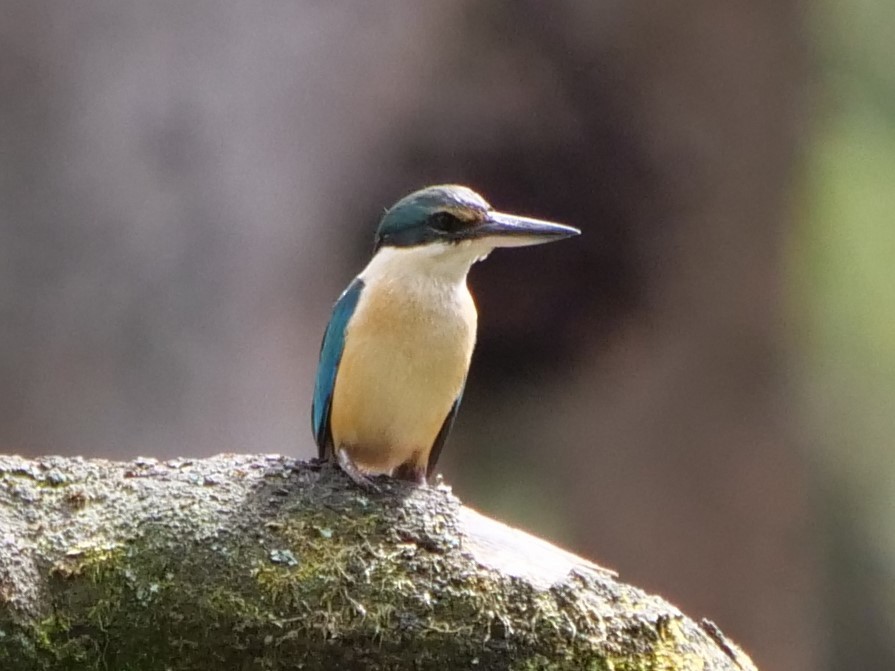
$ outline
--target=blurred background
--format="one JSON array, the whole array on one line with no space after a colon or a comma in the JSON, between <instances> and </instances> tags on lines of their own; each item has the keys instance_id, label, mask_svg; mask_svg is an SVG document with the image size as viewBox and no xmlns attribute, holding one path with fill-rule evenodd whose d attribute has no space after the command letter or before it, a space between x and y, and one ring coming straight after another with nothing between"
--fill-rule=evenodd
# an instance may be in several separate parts
<instances>
[{"instance_id":1,"label":"blurred background","mask_svg":"<svg viewBox=\"0 0 895 671\"><path fill-rule=\"evenodd\" d=\"M470 184L499 208L579 225L585 235L560 245L496 253L470 277L480 308L480 338L463 406L440 468L464 502L618 570L623 579L665 596L693 617L709 617L748 651L763 670L895 669L895 186L895 4L877 0L834 2L684 0L678 3L475 0L370 3L90 0L5 0L0 18L0 452L121 457L257 452L312 456L309 407L319 343L333 300L369 257L374 229L384 208L422 184L447 181Z\"/></svg>"}]
</instances>

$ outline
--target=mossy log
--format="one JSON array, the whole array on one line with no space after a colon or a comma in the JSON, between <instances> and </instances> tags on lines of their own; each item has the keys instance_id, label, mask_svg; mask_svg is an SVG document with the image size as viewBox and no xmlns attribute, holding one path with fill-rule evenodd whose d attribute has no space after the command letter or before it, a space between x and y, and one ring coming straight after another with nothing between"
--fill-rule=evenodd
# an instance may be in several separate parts
<instances>
[{"instance_id":1,"label":"mossy log","mask_svg":"<svg viewBox=\"0 0 895 671\"><path fill-rule=\"evenodd\" d=\"M424 489L383 482L381 495L361 492L332 467L278 457L225 455L203 460L138 460L128 463L55 457L36 460L0 456L0 668L25 671L33 669L183 670L222 669L755 669L749 659L708 622L695 623L666 602L618 581L613 573L536 538L466 509L443 486Z\"/></svg>"}]
</instances>

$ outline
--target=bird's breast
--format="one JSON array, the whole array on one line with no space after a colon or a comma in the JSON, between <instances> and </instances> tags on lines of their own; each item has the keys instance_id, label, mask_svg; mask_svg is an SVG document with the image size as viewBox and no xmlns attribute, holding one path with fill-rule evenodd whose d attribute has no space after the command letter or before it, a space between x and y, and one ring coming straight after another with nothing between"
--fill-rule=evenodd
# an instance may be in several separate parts
<instances>
[{"instance_id":1,"label":"bird's breast","mask_svg":"<svg viewBox=\"0 0 895 671\"><path fill-rule=\"evenodd\" d=\"M345 344L333 394L331 424L335 445L347 448L360 467L376 472L386 472L410 459L423 463L455 399L462 390L474 345L477 319L474 304L465 283L413 282L397 280L368 283L346 331Z\"/></svg>"}]
</instances>

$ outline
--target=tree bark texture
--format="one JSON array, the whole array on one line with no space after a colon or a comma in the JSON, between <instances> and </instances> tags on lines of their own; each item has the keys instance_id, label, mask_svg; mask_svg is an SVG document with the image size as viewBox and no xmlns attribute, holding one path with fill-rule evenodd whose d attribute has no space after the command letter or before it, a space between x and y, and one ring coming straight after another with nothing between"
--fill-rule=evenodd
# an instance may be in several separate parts
<instances>
[{"instance_id":1,"label":"tree bark texture","mask_svg":"<svg viewBox=\"0 0 895 671\"><path fill-rule=\"evenodd\" d=\"M61 669L374 669L755 669L750 660L709 622L694 622L665 601L618 581L614 573L465 507L443 486L420 489L386 481L380 495L361 493L332 467L279 457L224 455L202 460L137 460L129 463L54 457L32 460L12 456L0 457L0 669Z\"/></svg>"}]
</instances>

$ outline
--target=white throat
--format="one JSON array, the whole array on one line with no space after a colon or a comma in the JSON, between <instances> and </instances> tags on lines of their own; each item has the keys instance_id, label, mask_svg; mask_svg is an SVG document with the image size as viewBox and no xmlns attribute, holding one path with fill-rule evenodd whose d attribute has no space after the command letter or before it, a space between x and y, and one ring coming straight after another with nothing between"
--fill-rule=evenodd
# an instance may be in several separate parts
<instances>
[{"instance_id":1,"label":"white throat","mask_svg":"<svg viewBox=\"0 0 895 671\"><path fill-rule=\"evenodd\" d=\"M359 277L368 283L388 278L393 279L404 278L419 281L430 280L436 283L465 284L466 277L472 264L485 258L494 248L485 240L470 240L457 243L447 243L437 242L411 247L384 247L378 250Z\"/></svg>"}]
</instances>

